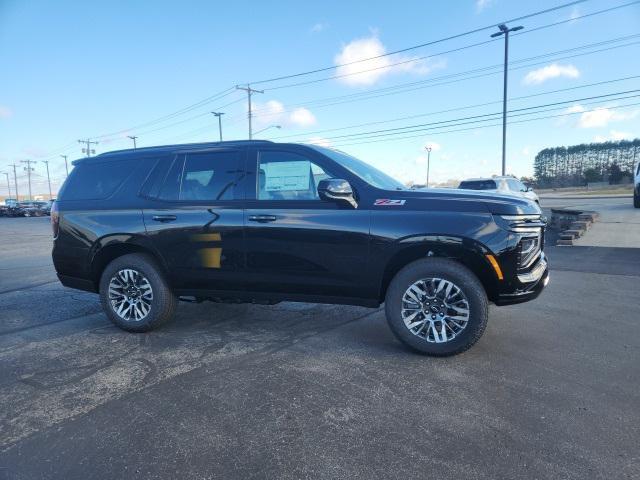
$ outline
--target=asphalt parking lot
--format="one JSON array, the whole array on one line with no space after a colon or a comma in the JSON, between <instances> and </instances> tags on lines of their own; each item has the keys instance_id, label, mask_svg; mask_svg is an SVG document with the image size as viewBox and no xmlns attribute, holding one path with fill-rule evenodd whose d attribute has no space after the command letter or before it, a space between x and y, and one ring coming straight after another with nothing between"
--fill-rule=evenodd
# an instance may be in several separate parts
<instances>
[{"instance_id":1,"label":"asphalt parking lot","mask_svg":"<svg viewBox=\"0 0 640 480\"><path fill-rule=\"evenodd\" d=\"M619 223L606 246L546 247L552 270L550 285L536 302L492 309L486 333L473 349L457 357L438 359L419 356L404 349L389 332L382 310L351 307L286 303L272 306L181 303L175 323L149 334L128 334L110 325L95 295L66 289L56 281L50 257L51 236L47 218L0 218L0 479L173 478L363 478L508 478L589 479L640 478L640 233L640 210L634 210L629 199L584 200L549 200L548 206L586 203L602 213L601 222Z\"/></svg>"}]
</instances>

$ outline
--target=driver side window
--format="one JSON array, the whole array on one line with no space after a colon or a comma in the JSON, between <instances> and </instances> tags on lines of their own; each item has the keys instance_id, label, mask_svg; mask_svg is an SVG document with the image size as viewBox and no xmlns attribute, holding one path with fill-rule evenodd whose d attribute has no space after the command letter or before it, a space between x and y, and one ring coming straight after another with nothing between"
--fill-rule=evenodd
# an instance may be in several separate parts
<instances>
[{"instance_id":1,"label":"driver side window","mask_svg":"<svg viewBox=\"0 0 640 480\"><path fill-rule=\"evenodd\" d=\"M324 169L304 156L289 152L266 151L259 153L257 187L257 200L319 200L317 186L321 179L332 178Z\"/></svg>"}]
</instances>

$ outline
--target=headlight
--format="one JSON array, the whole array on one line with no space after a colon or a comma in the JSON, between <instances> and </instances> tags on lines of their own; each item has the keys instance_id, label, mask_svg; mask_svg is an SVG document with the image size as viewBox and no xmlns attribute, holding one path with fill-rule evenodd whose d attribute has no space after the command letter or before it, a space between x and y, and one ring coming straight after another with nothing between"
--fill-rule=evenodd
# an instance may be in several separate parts
<instances>
[{"instance_id":1,"label":"headlight","mask_svg":"<svg viewBox=\"0 0 640 480\"><path fill-rule=\"evenodd\" d=\"M519 256L518 267L521 269L526 269L536 260L540 252L541 241L540 240L541 236L540 233L534 237L526 237L522 238L519 244Z\"/></svg>"}]
</instances>

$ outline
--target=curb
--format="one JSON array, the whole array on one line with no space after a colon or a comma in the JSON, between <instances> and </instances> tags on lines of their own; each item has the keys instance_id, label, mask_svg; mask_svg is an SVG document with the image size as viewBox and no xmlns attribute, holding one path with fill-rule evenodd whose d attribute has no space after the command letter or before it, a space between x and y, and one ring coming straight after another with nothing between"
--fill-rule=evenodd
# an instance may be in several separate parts
<instances>
[{"instance_id":1,"label":"curb","mask_svg":"<svg viewBox=\"0 0 640 480\"><path fill-rule=\"evenodd\" d=\"M560 231L559 238L555 244L559 246L573 246L574 240L584 235L585 233L598 218L599 214L594 211L585 211L559 208L557 209L551 209L552 215L551 214L550 228L555 228Z\"/></svg>"}]
</instances>

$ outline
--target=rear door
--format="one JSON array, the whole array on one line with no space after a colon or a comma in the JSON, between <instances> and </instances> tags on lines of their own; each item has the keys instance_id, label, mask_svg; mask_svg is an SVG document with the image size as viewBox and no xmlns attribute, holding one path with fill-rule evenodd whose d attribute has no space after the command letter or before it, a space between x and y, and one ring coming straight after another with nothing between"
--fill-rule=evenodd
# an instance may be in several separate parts
<instances>
[{"instance_id":1,"label":"rear door","mask_svg":"<svg viewBox=\"0 0 640 480\"><path fill-rule=\"evenodd\" d=\"M180 153L164 165L159 166L148 181L146 196L150 199L149 207L143 211L147 234L167 263L174 288L194 290L241 290L244 286L243 280L244 258L243 213L243 190L240 185L244 177L244 163L245 153L243 149L223 148L204 151Z\"/></svg>"},{"instance_id":2,"label":"rear door","mask_svg":"<svg viewBox=\"0 0 640 480\"><path fill-rule=\"evenodd\" d=\"M330 160L320 154L273 145L249 152L247 164L247 200L245 213L248 287L254 291L313 296L363 297L370 293L366 279L368 264L370 211L361 208L357 209L319 199L316 186L321 179L337 176ZM348 180L343 173L339 176Z\"/></svg>"}]
</instances>

